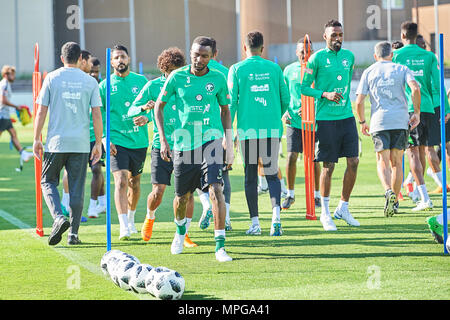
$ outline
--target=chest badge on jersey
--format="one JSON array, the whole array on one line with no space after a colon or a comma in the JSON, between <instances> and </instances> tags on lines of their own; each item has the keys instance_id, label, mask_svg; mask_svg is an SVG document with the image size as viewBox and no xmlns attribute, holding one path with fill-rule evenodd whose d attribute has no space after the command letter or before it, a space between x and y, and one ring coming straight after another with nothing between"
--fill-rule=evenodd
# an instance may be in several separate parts
<instances>
[{"instance_id":1,"label":"chest badge on jersey","mask_svg":"<svg viewBox=\"0 0 450 320\"><path fill-rule=\"evenodd\" d=\"M340 75L338 75L337 78L337 80L341 81L342 80L342 76Z\"/></svg>"},{"instance_id":2,"label":"chest badge on jersey","mask_svg":"<svg viewBox=\"0 0 450 320\"><path fill-rule=\"evenodd\" d=\"M133 94L138 94L139 92L139 87L136 86L131 89L131 90Z\"/></svg>"},{"instance_id":3,"label":"chest badge on jersey","mask_svg":"<svg viewBox=\"0 0 450 320\"><path fill-rule=\"evenodd\" d=\"M208 83L205 87L205 89L208 90L206 91L210 93L214 91L215 87L213 83Z\"/></svg>"},{"instance_id":4,"label":"chest badge on jersey","mask_svg":"<svg viewBox=\"0 0 450 320\"><path fill-rule=\"evenodd\" d=\"M348 66L349 68L349 61L347 59L343 59L345 60L342 60L342 65L347 68Z\"/></svg>"},{"instance_id":5,"label":"chest badge on jersey","mask_svg":"<svg viewBox=\"0 0 450 320\"><path fill-rule=\"evenodd\" d=\"M199 93L196 97L197 102L198 101L202 101L203 100L203 96L200 94Z\"/></svg>"}]
</instances>

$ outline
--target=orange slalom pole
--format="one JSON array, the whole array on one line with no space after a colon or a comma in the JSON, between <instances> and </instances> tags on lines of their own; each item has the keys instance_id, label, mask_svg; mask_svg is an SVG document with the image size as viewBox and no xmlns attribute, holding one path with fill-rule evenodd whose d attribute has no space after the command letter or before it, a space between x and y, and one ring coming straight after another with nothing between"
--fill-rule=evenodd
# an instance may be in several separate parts
<instances>
[{"instance_id":1,"label":"orange slalom pole","mask_svg":"<svg viewBox=\"0 0 450 320\"><path fill-rule=\"evenodd\" d=\"M41 174L42 172L42 160L39 160L37 157L34 157L35 173L35 184L36 206L36 232L39 236L44 237L43 225L42 204ZM40 91L42 83L41 74L39 71L39 46L36 42L34 50L34 70L32 78L33 96L33 114L34 116L33 125L35 125L36 118L38 107L36 101ZM39 157L42 159L42 153ZM40 137L40 138L42 142L42 137Z\"/></svg>"}]
</instances>

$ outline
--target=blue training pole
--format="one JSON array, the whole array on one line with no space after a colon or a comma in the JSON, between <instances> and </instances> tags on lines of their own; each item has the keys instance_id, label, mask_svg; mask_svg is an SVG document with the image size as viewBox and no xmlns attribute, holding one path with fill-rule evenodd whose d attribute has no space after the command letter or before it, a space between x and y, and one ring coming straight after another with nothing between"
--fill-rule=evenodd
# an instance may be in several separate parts
<instances>
[{"instance_id":1,"label":"blue training pole","mask_svg":"<svg viewBox=\"0 0 450 320\"><path fill-rule=\"evenodd\" d=\"M106 194L107 198L106 205L106 217L107 239L107 251L111 251L111 195L110 188L111 184L110 161L110 105L111 83L111 79L110 75L111 71L111 63L110 65L111 57L111 49L107 47L106 54Z\"/></svg>"},{"instance_id":2,"label":"blue training pole","mask_svg":"<svg viewBox=\"0 0 450 320\"><path fill-rule=\"evenodd\" d=\"M139 74L143 75L144 74L143 69L143 63L141 62L139 62Z\"/></svg>"},{"instance_id":3,"label":"blue training pole","mask_svg":"<svg viewBox=\"0 0 450 320\"><path fill-rule=\"evenodd\" d=\"M444 44L443 35L442 32L439 36L439 49L440 83L440 102L441 136L441 158L443 178L443 194L442 192L443 200L443 207L444 245L444 253L448 255L448 251L446 247L446 244L448 236L447 205L447 178L446 171L447 173L446 162L446 150L445 117L445 103L446 95L444 83Z\"/></svg>"}]
</instances>

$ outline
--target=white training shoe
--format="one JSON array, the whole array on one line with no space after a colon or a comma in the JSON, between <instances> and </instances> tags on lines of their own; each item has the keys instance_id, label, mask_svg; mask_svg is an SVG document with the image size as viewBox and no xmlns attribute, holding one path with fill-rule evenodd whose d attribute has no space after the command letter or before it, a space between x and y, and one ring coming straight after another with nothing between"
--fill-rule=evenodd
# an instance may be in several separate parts
<instances>
[{"instance_id":1,"label":"white training shoe","mask_svg":"<svg viewBox=\"0 0 450 320\"><path fill-rule=\"evenodd\" d=\"M247 231L246 232L247 235L261 235L261 230L260 225L251 225Z\"/></svg>"},{"instance_id":2,"label":"white training shoe","mask_svg":"<svg viewBox=\"0 0 450 320\"><path fill-rule=\"evenodd\" d=\"M97 204L97 208L99 209L97 209L99 213L106 213L106 205Z\"/></svg>"},{"instance_id":3,"label":"white training shoe","mask_svg":"<svg viewBox=\"0 0 450 320\"><path fill-rule=\"evenodd\" d=\"M332 219L331 215L329 214L322 213L320 217L320 221L322 224L325 231L337 231L337 228Z\"/></svg>"},{"instance_id":4,"label":"white training shoe","mask_svg":"<svg viewBox=\"0 0 450 320\"><path fill-rule=\"evenodd\" d=\"M415 203L419 202L421 198L420 199L420 195L417 188L412 191L414 192L410 192L408 195L414 203Z\"/></svg>"},{"instance_id":5,"label":"white training shoe","mask_svg":"<svg viewBox=\"0 0 450 320\"><path fill-rule=\"evenodd\" d=\"M20 153L21 159L25 162L27 162L34 156L33 153L28 152L24 150L23 150L21 154Z\"/></svg>"},{"instance_id":6,"label":"white training shoe","mask_svg":"<svg viewBox=\"0 0 450 320\"><path fill-rule=\"evenodd\" d=\"M431 199L425 202L421 201L417 202L417 206L416 207L411 210L415 212L422 211L428 211L433 209L433 204L431 200Z\"/></svg>"},{"instance_id":7,"label":"white training shoe","mask_svg":"<svg viewBox=\"0 0 450 320\"><path fill-rule=\"evenodd\" d=\"M176 231L174 237L172 244L171 245L171 253L175 255L177 254L181 254L183 252L185 235L179 235Z\"/></svg>"},{"instance_id":8,"label":"white training shoe","mask_svg":"<svg viewBox=\"0 0 450 320\"><path fill-rule=\"evenodd\" d=\"M130 240L130 233L128 228L120 228L119 242L120 241L125 241Z\"/></svg>"},{"instance_id":9,"label":"white training shoe","mask_svg":"<svg viewBox=\"0 0 450 320\"><path fill-rule=\"evenodd\" d=\"M357 227L360 226L360 223L355 219L353 217L350 213L347 206L343 206L339 208L336 208L336 209L334 213L334 218L337 219L342 219L347 222L348 225Z\"/></svg>"},{"instance_id":10,"label":"white training shoe","mask_svg":"<svg viewBox=\"0 0 450 320\"><path fill-rule=\"evenodd\" d=\"M216 259L217 261L222 262L227 262L232 261L232 259L226 252L224 247L222 247L215 253Z\"/></svg>"},{"instance_id":11,"label":"white training shoe","mask_svg":"<svg viewBox=\"0 0 450 320\"><path fill-rule=\"evenodd\" d=\"M100 213L101 212L99 207L97 206L93 207L89 206L88 210L88 214L87 214L89 218L98 218L98 217Z\"/></svg>"},{"instance_id":12,"label":"white training shoe","mask_svg":"<svg viewBox=\"0 0 450 320\"><path fill-rule=\"evenodd\" d=\"M135 224L133 223L129 223L128 226L128 228L130 232L130 234L136 234L139 232L136 229Z\"/></svg>"}]
</instances>

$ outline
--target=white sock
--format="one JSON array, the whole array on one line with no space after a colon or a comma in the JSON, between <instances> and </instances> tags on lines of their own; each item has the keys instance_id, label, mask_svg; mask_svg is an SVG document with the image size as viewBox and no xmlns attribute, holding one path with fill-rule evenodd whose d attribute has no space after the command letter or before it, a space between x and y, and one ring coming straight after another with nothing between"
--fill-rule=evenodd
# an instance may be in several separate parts
<instances>
[{"instance_id":1,"label":"white sock","mask_svg":"<svg viewBox=\"0 0 450 320\"><path fill-rule=\"evenodd\" d=\"M429 201L430 199L425 185L419 185L421 186L417 186L417 188L418 190L422 201L425 202Z\"/></svg>"},{"instance_id":2,"label":"white sock","mask_svg":"<svg viewBox=\"0 0 450 320\"><path fill-rule=\"evenodd\" d=\"M156 209L153 211L152 211L148 208L147 207L147 212L146 217L147 219L151 219L151 220L155 219L155 215Z\"/></svg>"},{"instance_id":3,"label":"white sock","mask_svg":"<svg viewBox=\"0 0 450 320\"><path fill-rule=\"evenodd\" d=\"M207 210L211 208L209 197L209 193L207 192L206 192L199 195L199 198L202 204L203 208L203 210Z\"/></svg>"},{"instance_id":4,"label":"white sock","mask_svg":"<svg viewBox=\"0 0 450 320\"><path fill-rule=\"evenodd\" d=\"M324 214L331 215L329 209L329 202L330 198L328 197L321 197L321 213Z\"/></svg>"},{"instance_id":5,"label":"white sock","mask_svg":"<svg viewBox=\"0 0 450 320\"><path fill-rule=\"evenodd\" d=\"M281 219L280 214L280 206L277 206L273 208L272 222L280 222Z\"/></svg>"},{"instance_id":6,"label":"white sock","mask_svg":"<svg viewBox=\"0 0 450 320\"><path fill-rule=\"evenodd\" d=\"M253 217L251 218L252 222L252 225L259 225L260 223L259 224L259 220L258 216Z\"/></svg>"},{"instance_id":7,"label":"white sock","mask_svg":"<svg viewBox=\"0 0 450 320\"><path fill-rule=\"evenodd\" d=\"M342 200L340 200L338 207L339 209L345 207L343 208L348 207L348 202L346 202Z\"/></svg>"},{"instance_id":8,"label":"white sock","mask_svg":"<svg viewBox=\"0 0 450 320\"><path fill-rule=\"evenodd\" d=\"M119 214L118 217L119 218L120 230L128 230L128 218L127 214Z\"/></svg>"},{"instance_id":9,"label":"white sock","mask_svg":"<svg viewBox=\"0 0 450 320\"><path fill-rule=\"evenodd\" d=\"M137 210L128 210L128 220L130 224L134 224L134 218L136 211Z\"/></svg>"},{"instance_id":10,"label":"white sock","mask_svg":"<svg viewBox=\"0 0 450 320\"><path fill-rule=\"evenodd\" d=\"M98 196L98 204L102 206L105 206L106 208L106 195L101 195L103 196Z\"/></svg>"},{"instance_id":11,"label":"white sock","mask_svg":"<svg viewBox=\"0 0 450 320\"><path fill-rule=\"evenodd\" d=\"M93 208L97 206L97 200L91 199L90 200L89 208Z\"/></svg>"},{"instance_id":12,"label":"white sock","mask_svg":"<svg viewBox=\"0 0 450 320\"><path fill-rule=\"evenodd\" d=\"M407 184L412 183L414 178L413 177L411 170L408 174L408 175L404 182Z\"/></svg>"},{"instance_id":13,"label":"white sock","mask_svg":"<svg viewBox=\"0 0 450 320\"><path fill-rule=\"evenodd\" d=\"M69 207L70 199L70 194L63 191L62 202L63 204L66 208Z\"/></svg>"},{"instance_id":14,"label":"white sock","mask_svg":"<svg viewBox=\"0 0 450 320\"><path fill-rule=\"evenodd\" d=\"M268 188L268 184L265 176L258 176L258 178L259 184L262 189L266 189Z\"/></svg>"},{"instance_id":15,"label":"white sock","mask_svg":"<svg viewBox=\"0 0 450 320\"><path fill-rule=\"evenodd\" d=\"M287 191L283 177L282 179L280 179L281 190L283 193L287 193Z\"/></svg>"},{"instance_id":16,"label":"white sock","mask_svg":"<svg viewBox=\"0 0 450 320\"><path fill-rule=\"evenodd\" d=\"M443 186L443 175L441 170L440 172L438 172L434 173L433 178L437 185L442 188Z\"/></svg>"},{"instance_id":17,"label":"white sock","mask_svg":"<svg viewBox=\"0 0 450 320\"><path fill-rule=\"evenodd\" d=\"M229 203L225 203L226 207L226 221L230 221L230 205Z\"/></svg>"},{"instance_id":18,"label":"white sock","mask_svg":"<svg viewBox=\"0 0 450 320\"><path fill-rule=\"evenodd\" d=\"M296 197L295 196L294 190L288 190L288 196L292 198Z\"/></svg>"},{"instance_id":19,"label":"white sock","mask_svg":"<svg viewBox=\"0 0 450 320\"><path fill-rule=\"evenodd\" d=\"M186 235L188 232L188 230L190 226L192 219L193 218L186 218L186 225L185 223L186 231Z\"/></svg>"},{"instance_id":20,"label":"white sock","mask_svg":"<svg viewBox=\"0 0 450 320\"><path fill-rule=\"evenodd\" d=\"M215 230L214 232L214 236L216 237L221 236L225 237L226 233L225 235L225 230L223 229L221 230Z\"/></svg>"},{"instance_id":21,"label":"white sock","mask_svg":"<svg viewBox=\"0 0 450 320\"><path fill-rule=\"evenodd\" d=\"M179 226L185 225L187 221L186 222L186 218L182 218L184 219L178 220L174 219L175 224L177 224Z\"/></svg>"},{"instance_id":22,"label":"white sock","mask_svg":"<svg viewBox=\"0 0 450 320\"><path fill-rule=\"evenodd\" d=\"M443 215L442 213L436 216L437 222L441 225L443 225ZM447 210L447 221L450 221L450 210Z\"/></svg>"},{"instance_id":23,"label":"white sock","mask_svg":"<svg viewBox=\"0 0 450 320\"><path fill-rule=\"evenodd\" d=\"M316 191L315 189L314 194L314 198L319 198L320 199L321 198L320 191Z\"/></svg>"}]
</instances>

